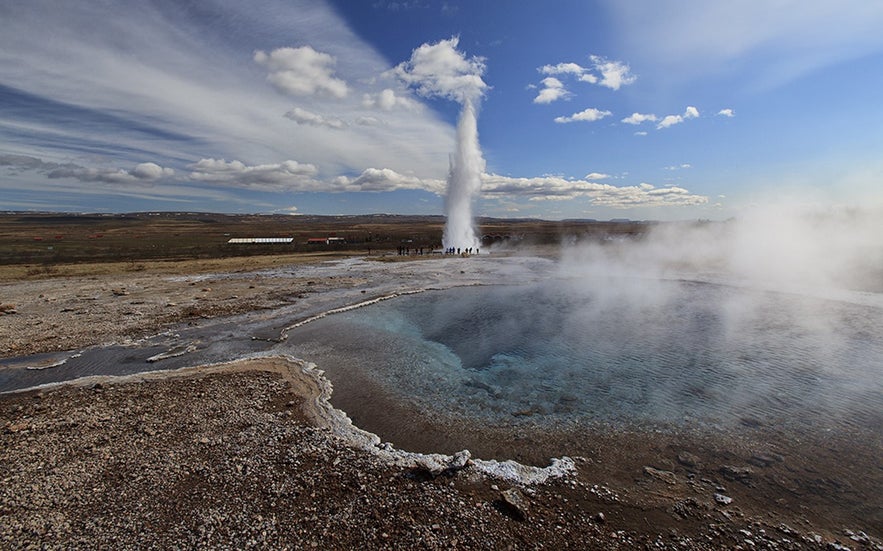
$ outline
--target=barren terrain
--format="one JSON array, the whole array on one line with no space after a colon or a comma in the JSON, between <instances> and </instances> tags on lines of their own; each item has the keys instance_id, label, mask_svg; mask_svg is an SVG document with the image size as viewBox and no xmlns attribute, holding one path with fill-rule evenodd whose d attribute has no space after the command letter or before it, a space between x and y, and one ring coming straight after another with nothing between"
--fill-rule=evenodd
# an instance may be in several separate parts
<instances>
[{"instance_id":1,"label":"barren terrain","mask_svg":"<svg viewBox=\"0 0 883 551\"><path fill-rule=\"evenodd\" d=\"M880 441L859 441L854 434L821 435L804 441L777 432L774 427L750 427L750 438L666 433L617 432L570 435L575 470L537 485L486 473L475 460L451 461L449 469L438 469L368 440L328 403L326 380L285 358L266 358L143 376L97 379L0 396L0 540L3 548L117 548L174 547L302 549L397 548L531 549L535 548L808 549L883 549ZM40 265L17 264L0 268L0 355L5 358L131 340L180 324L201 323L241 313L312 304L333 291L355 297L424 286L432 276L456 285L494 278L493 272L471 274L461 259L396 256L394 248L385 259L359 271L342 270L331 277L299 276L296 267L347 256L339 251L181 261L136 261ZM466 425L460 428L462 448L483 439L504 443L513 436ZM418 422L407 409L388 406L405 423ZM427 442L394 442L414 452ZM284 279L267 275L278 268L293 272Z\"/></svg>"}]
</instances>

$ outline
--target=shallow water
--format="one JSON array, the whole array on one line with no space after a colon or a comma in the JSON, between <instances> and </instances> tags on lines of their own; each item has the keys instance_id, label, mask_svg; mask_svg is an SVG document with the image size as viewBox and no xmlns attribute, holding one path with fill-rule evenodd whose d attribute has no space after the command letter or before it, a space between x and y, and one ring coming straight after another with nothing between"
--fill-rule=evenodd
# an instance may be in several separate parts
<instances>
[{"instance_id":1,"label":"shallow water","mask_svg":"<svg viewBox=\"0 0 883 551\"><path fill-rule=\"evenodd\" d=\"M328 317L292 331L285 346L326 370L335 387L354 376L430 415L498 424L526 423L557 427L570 423L728 427L757 424L828 429L855 426L880 430L883 407L883 312L876 306L704 283L620 278L616 280L550 280L535 285L465 288L423 293ZM338 395L358 418L358 403Z\"/></svg>"}]
</instances>

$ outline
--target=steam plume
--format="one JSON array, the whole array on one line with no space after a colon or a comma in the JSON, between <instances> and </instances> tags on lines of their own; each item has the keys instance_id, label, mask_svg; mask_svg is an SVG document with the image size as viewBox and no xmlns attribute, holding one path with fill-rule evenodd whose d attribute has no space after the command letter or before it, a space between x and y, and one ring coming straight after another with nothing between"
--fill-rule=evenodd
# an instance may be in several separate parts
<instances>
[{"instance_id":1,"label":"steam plume","mask_svg":"<svg viewBox=\"0 0 883 551\"><path fill-rule=\"evenodd\" d=\"M485 67L483 59L478 57L467 58L457 49L459 38L453 37L434 44L424 44L412 52L411 59L395 67L393 71L402 81L415 88L418 93L426 97L441 97L458 101L462 106L457 128L457 146L451 162L445 205L447 219L443 236L444 248L476 249L479 245L473 222L472 205L481 188L481 178L485 165L478 142L477 121L477 104L487 86L481 77Z\"/></svg>"},{"instance_id":2,"label":"steam plume","mask_svg":"<svg viewBox=\"0 0 883 551\"><path fill-rule=\"evenodd\" d=\"M472 212L472 202L480 191L481 177L485 167L478 141L476 110L471 100L467 99L463 106L457 126L457 148L451 164L446 199L446 223L443 236L443 244L445 248L478 248L480 244L475 231Z\"/></svg>"}]
</instances>

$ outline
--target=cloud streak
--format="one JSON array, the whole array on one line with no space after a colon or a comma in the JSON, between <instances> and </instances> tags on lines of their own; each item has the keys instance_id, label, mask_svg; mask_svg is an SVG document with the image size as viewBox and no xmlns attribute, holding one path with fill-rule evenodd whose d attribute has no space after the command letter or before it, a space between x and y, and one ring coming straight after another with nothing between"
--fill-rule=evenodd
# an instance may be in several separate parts
<instances>
[{"instance_id":1,"label":"cloud streak","mask_svg":"<svg viewBox=\"0 0 883 551\"><path fill-rule=\"evenodd\" d=\"M620 187L586 180L573 180L557 177L515 178L486 173L483 177L482 192L484 196L510 199L520 197L535 201L560 201L586 198L592 205L621 209L640 207L662 207L703 205L708 203L708 197L692 193L682 187L670 187L658 188L646 182L636 186L624 186Z\"/></svg>"}]
</instances>

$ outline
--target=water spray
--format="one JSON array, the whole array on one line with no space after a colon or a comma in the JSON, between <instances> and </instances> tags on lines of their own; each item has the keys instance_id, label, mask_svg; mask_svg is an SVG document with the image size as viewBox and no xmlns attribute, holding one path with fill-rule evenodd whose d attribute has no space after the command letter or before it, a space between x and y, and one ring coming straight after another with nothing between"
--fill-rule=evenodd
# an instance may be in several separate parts
<instances>
[{"instance_id":1,"label":"water spray","mask_svg":"<svg viewBox=\"0 0 883 551\"><path fill-rule=\"evenodd\" d=\"M472 212L473 202L481 188L481 176L485 167L478 140L476 107L471 99L465 99L458 123L456 151L451 160L445 203L446 222L443 235L443 246L447 249L478 249L481 243L476 234Z\"/></svg>"}]
</instances>

